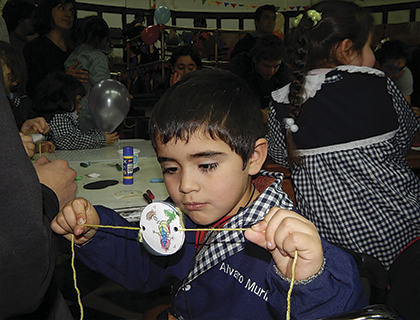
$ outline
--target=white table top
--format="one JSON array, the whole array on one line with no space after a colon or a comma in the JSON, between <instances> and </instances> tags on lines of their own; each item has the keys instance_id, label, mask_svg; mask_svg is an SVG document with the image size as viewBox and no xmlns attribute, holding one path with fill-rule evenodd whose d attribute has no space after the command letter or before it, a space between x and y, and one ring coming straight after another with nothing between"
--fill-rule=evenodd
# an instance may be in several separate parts
<instances>
[{"instance_id":1,"label":"white table top","mask_svg":"<svg viewBox=\"0 0 420 320\"><path fill-rule=\"evenodd\" d=\"M156 183L151 183L149 179L162 178L162 173L161 168L157 160L150 141L135 139L121 140L119 144L109 145L99 149L77 150L58 150L51 154L46 155L50 160L61 159L68 161L70 165L82 179L76 181L78 188L76 196L85 198L90 201L93 205L102 205L114 209L124 216L128 221L137 221L141 211L147 204L143 196L146 190L151 190L155 197L154 201L159 200L165 200L168 196L164 182ZM134 185L123 185L123 173L117 169L115 165L119 162L119 156L117 150L125 146L132 146L135 148L140 149L140 153L138 162L140 170L134 173ZM89 190L82 187L87 184L102 180L117 180L118 184L97 190ZM98 178L91 178L85 175L95 173L101 174ZM90 162L90 166L86 167L79 166L81 162L87 163Z\"/></svg>"},{"instance_id":2,"label":"white table top","mask_svg":"<svg viewBox=\"0 0 420 320\"><path fill-rule=\"evenodd\" d=\"M140 150L140 157L148 158L151 157L156 157L155 153L153 149L149 140L137 139L126 139L122 140L119 140L119 142L111 145L105 145L104 147L96 149L74 150L57 150L53 153L46 155L51 161L57 159L63 159L69 162L69 164L73 163L88 162L101 162L118 161L119 157L117 150L121 149L125 146L132 146Z\"/></svg>"}]
</instances>

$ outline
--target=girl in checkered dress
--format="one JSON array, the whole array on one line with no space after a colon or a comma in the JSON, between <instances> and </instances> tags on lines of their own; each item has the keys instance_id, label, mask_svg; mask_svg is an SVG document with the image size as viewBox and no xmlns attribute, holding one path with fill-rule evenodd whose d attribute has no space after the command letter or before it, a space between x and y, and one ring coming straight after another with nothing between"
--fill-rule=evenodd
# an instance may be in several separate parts
<instances>
[{"instance_id":1,"label":"girl in checkered dress","mask_svg":"<svg viewBox=\"0 0 420 320\"><path fill-rule=\"evenodd\" d=\"M402 249L420 234L420 181L407 164L405 156L419 127L418 121L398 88L380 70L372 69L375 60L370 46L373 27L373 18L367 11L352 3L341 1L327 1L316 4L293 21L295 28L286 40L293 76L290 84L272 93L273 100L269 117L269 154L277 163L290 168L298 207L304 215L316 225L321 235L331 242L360 253L365 253L374 256L387 268Z\"/></svg>"},{"instance_id":2,"label":"girl in checkered dress","mask_svg":"<svg viewBox=\"0 0 420 320\"><path fill-rule=\"evenodd\" d=\"M78 122L78 114L81 108L80 101L86 92L84 86L77 80L63 72L56 72L47 75L45 79L39 84L32 108L36 114L44 117L49 124L50 131L46 135L46 140L51 141L59 150L70 150L99 148L107 144L114 143L118 138L118 132L111 134L96 129L92 129L85 131L81 131Z\"/></svg>"}]
</instances>

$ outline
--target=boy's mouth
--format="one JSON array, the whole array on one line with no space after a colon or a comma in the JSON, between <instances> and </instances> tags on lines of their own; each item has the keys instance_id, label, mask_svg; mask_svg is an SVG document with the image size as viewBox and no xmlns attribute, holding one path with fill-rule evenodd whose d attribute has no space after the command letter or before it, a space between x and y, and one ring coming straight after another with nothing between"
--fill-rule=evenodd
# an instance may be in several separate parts
<instances>
[{"instance_id":1,"label":"boy's mouth","mask_svg":"<svg viewBox=\"0 0 420 320\"><path fill-rule=\"evenodd\" d=\"M205 203L184 203L185 208L189 211L201 210L203 207L204 209Z\"/></svg>"}]
</instances>

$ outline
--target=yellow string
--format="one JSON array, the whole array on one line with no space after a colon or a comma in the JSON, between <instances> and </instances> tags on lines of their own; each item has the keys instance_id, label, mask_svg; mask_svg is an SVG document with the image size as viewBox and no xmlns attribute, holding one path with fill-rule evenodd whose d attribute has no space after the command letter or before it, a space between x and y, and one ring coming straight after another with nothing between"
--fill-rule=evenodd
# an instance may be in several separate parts
<instances>
[{"instance_id":1,"label":"yellow string","mask_svg":"<svg viewBox=\"0 0 420 320\"><path fill-rule=\"evenodd\" d=\"M295 254L292 266L292 276L290 286L288 291L287 300L287 305L286 320L290 320L291 306L291 296L294 284L295 278L295 269L297 261L298 254L297 250L295 250Z\"/></svg>"},{"instance_id":2,"label":"yellow string","mask_svg":"<svg viewBox=\"0 0 420 320\"><path fill-rule=\"evenodd\" d=\"M194 229L180 228L177 230L182 231L244 231L250 229L248 228L196 228Z\"/></svg>"},{"instance_id":3,"label":"yellow string","mask_svg":"<svg viewBox=\"0 0 420 320\"><path fill-rule=\"evenodd\" d=\"M82 320L84 316L84 312L82 303L81 298L80 290L78 289L77 282L77 277L74 262L75 258L74 241L75 238L73 234L72 236L71 243L72 254L71 261L71 266L73 271L73 275L74 287L77 293L78 305L79 303L80 309L80 319Z\"/></svg>"},{"instance_id":4,"label":"yellow string","mask_svg":"<svg viewBox=\"0 0 420 320\"><path fill-rule=\"evenodd\" d=\"M248 229L249 228L200 228L190 229L182 228L178 228L177 231L244 231ZM121 229L136 230L140 230L140 227L117 226L103 225L102 225L85 224L83 225L87 227L98 228L104 228Z\"/></svg>"},{"instance_id":5,"label":"yellow string","mask_svg":"<svg viewBox=\"0 0 420 320\"><path fill-rule=\"evenodd\" d=\"M136 230L140 230L140 228L138 227L119 226L115 226L101 225L87 224L82 225L84 226L94 228L104 228L121 229Z\"/></svg>"}]
</instances>

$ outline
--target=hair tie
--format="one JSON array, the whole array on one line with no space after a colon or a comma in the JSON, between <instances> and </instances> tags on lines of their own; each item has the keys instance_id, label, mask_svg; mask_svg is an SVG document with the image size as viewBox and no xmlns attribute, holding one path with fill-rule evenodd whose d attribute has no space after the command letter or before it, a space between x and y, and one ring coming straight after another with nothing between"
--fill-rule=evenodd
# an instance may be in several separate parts
<instances>
[{"instance_id":1,"label":"hair tie","mask_svg":"<svg viewBox=\"0 0 420 320\"><path fill-rule=\"evenodd\" d=\"M313 26L314 28L317 24L322 18L322 13L318 12L315 10L311 9L306 12L307 16L313 21ZM295 17L296 18L292 21L292 25L295 29L299 25L303 16L303 14L299 14L299 15Z\"/></svg>"},{"instance_id":2,"label":"hair tie","mask_svg":"<svg viewBox=\"0 0 420 320\"><path fill-rule=\"evenodd\" d=\"M284 118L283 121L284 126L286 130L290 130L292 133L296 133L299 129L298 125L296 123L295 125L295 120L292 118Z\"/></svg>"}]
</instances>

